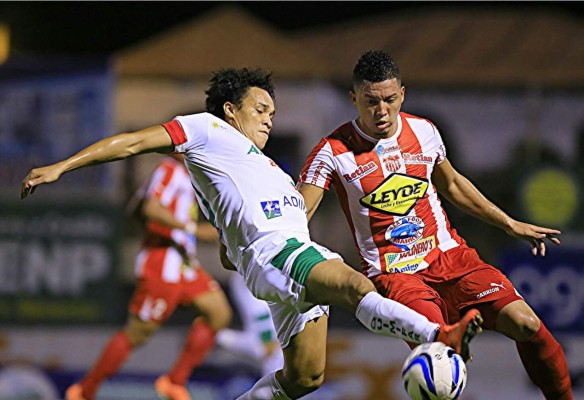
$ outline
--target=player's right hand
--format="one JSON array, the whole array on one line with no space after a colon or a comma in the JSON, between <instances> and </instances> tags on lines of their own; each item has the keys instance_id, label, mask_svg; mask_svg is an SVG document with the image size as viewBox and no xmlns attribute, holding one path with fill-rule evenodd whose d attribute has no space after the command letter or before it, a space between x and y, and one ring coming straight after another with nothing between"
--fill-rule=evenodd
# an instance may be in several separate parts
<instances>
[{"instance_id":1,"label":"player's right hand","mask_svg":"<svg viewBox=\"0 0 584 400\"><path fill-rule=\"evenodd\" d=\"M52 182L58 180L62 173L61 167L57 164L54 164L49 166L32 169L24 179L22 183L21 188L20 198L23 199L32 194L35 190L38 185Z\"/></svg>"}]
</instances>

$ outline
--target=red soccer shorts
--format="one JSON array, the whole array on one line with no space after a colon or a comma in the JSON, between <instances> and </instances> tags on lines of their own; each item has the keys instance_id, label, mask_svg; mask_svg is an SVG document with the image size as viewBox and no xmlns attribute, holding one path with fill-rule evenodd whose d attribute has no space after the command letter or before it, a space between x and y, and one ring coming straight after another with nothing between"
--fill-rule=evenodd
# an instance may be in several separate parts
<instances>
[{"instance_id":1,"label":"red soccer shorts","mask_svg":"<svg viewBox=\"0 0 584 400\"><path fill-rule=\"evenodd\" d=\"M168 283L158 279L147 278L138 280L134 293L129 306L129 311L137 316L142 320L146 322L155 322L162 323L168 319L179 305L190 306L196 298L204 294L219 290L220 286L212 277L201 268L197 268L197 277L192 281L186 281L184 280L179 283Z\"/></svg>"},{"instance_id":2,"label":"red soccer shorts","mask_svg":"<svg viewBox=\"0 0 584 400\"><path fill-rule=\"evenodd\" d=\"M427 315L429 319L448 323L456 322L467 309L475 307L480 309L484 320L483 328L494 329L497 316L501 309L508 304L517 300L523 300L506 276L499 270L481 260L475 250L466 246L460 246L439 255L436 260L432 262L428 268L415 274L382 274L371 278L380 294L405 305L416 304L415 309L425 315L424 310L439 309L442 314L443 321L438 317ZM420 306L420 302L426 302L431 303L429 307Z\"/></svg>"}]
</instances>

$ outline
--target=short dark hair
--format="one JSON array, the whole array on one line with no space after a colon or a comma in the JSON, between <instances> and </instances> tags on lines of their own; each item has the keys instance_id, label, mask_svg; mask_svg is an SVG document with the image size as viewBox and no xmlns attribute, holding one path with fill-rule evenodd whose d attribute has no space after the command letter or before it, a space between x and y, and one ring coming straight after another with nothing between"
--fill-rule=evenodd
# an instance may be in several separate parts
<instances>
[{"instance_id":1,"label":"short dark hair","mask_svg":"<svg viewBox=\"0 0 584 400\"><path fill-rule=\"evenodd\" d=\"M399 83L401 83L401 77L398 65L395 62L388 53L380 50L370 50L363 54L359 59L353 70L352 83L354 89L365 81L370 82L381 82L390 79L396 78Z\"/></svg>"},{"instance_id":2,"label":"short dark hair","mask_svg":"<svg viewBox=\"0 0 584 400\"><path fill-rule=\"evenodd\" d=\"M213 73L210 83L209 89L205 91L207 96L206 101L206 108L208 112L221 119L225 119L225 115L223 107L226 102L230 102L240 107L243 98L251 87L257 87L268 92L271 98L275 101L274 87L271 78L271 72L264 71L259 68L252 69L244 68L239 69L231 68L226 68Z\"/></svg>"}]
</instances>

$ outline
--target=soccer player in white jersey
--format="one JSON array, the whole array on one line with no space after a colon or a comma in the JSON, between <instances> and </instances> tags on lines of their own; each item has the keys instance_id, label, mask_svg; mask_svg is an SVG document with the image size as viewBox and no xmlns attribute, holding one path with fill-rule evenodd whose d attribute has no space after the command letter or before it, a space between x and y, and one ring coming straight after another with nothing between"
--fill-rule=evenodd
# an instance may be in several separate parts
<instances>
[{"instance_id":1,"label":"soccer player in white jersey","mask_svg":"<svg viewBox=\"0 0 584 400\"><path fill-rule=\"evenodd\" d=\"M217 241L217 233L214 227L208 223L198 223L198 205L181 153L163 159L153 172L146 185L138 190L140 220L144 225L144 239L135 263L136 287L128 308L129 314L125 326L111 337L97 360L81 381L70 386L65 394L66 400L93 400L102 382L119 370L135 349L145 344L180 305L193 307L200 315L193 323L186 337L185 344L170 371L155 381L155 389L162 398L173 400L191 400L186 384L193 370L202 363L214 346L216 333L229 324L232 312L227 299L219 285L201 266L197 258L196 239L212 242Z\"/></svg>"},{"instance_id":2,"label":"soccer player in white jersey","mask_svg":"<svg viewBox=\"0 0 584 400\"><path fill-rule=\"evenodd\" d=\"M545 255L545 237L558 245L557 230L527 224L513 219L485 198L471 182L453 168L446 156L446 151L437 128L430 121L400 111L405 94L398 67L386 52L370 51L361 56L354 69L351 96L359 117L341 126L319 143L310 154L301 173L299 188L305 199L309 217L314 214L325 190L333 186L352 231L360 255L363 271L373 282L381 295L406 305L438 323L455 320L469 308L478 308L485 320L485 327L501 333L515 341L524 366L530 377L549 400L572 399L570 380L564 354L560 346L502 272L482 261L450 225L436 192L441 194L459 208L480 219L503 229L511 236L529 241L534 255Z\"/></svg>"},{"instance_id":3,"label":"soccer player in white jersey","mask_svg":"<svg viewBox=\"0 0 584 400\"><path fill-rule=\"evenodd\" d=\"M238 271L255 297L269 301L274 323L284 354L284 368L261 378L241 399L296 399L316 390L324 380L328 310L328 305L339 305L351 310L365 327L378 334L405 339L417 343L439 340L452 347L465 358L469 357L468 341L480 330L480 312L472 309L455 325L442 325L429 322L427 318L396 302L382 297L366 277L343 262L340 256L310 240L304 202L291 177L284 173L276 163L262 153L271 131L275 112L274 93L270 75L258 69L249 70L244 68L221 70L213 75L206 101L207 113L175 117L173 121L131 133L123 133L100 140L67 159L48 166L32 169L22 182L21 199L33 193L38 185L55 181L64 173L78 168L113 161L148 152L183 152L202 209L209 221L220 231L221 247L220 256L224 267Z\"/></svg>"}]
</instances>

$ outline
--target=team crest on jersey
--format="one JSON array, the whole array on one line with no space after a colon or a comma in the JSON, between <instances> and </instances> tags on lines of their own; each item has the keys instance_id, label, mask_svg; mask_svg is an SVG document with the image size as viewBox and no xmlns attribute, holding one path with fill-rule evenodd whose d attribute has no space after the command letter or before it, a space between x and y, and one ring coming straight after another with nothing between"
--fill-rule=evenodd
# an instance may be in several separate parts
<instances>
[{"instance_id":1,"label":"team crest on jersey","mask_svg":"<svg viewBox=\"0 0 584 400\"><path fill-rule=\"evenodd\" d=\"M429 184L427 180L405 174L397 173L392 173L374 190L360 199L360 203L364 206L371 209L387 213L391 215L398 215L402 216L407 215L417 202L417 201L425 196Z\"/></svg>"},{"instance_id":2,"label":"team crest on jersey","mask_svg":"<svg viewBox=\"0 0 584 400\"><path fill-rule=\"evenodd\" d=\"M278 200L274 200L270 201L267 201L261 202L261 206L264 213L267 219L271 219L282 216L280 205Z\"/></svg>"},{"instance_id":3,"label":"team crest on jersey","mask_svg":"<svg viewBox=\"0 0 584 400\"><path fill-rule=\"evenodd\" d=\"M399 155L388 155L387 157L383 158L383 163L386 170L390 172L396 172L401 167L401 163Z\"/></svg>"}]
</instances>

